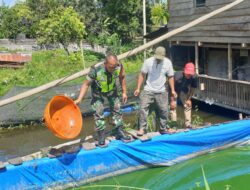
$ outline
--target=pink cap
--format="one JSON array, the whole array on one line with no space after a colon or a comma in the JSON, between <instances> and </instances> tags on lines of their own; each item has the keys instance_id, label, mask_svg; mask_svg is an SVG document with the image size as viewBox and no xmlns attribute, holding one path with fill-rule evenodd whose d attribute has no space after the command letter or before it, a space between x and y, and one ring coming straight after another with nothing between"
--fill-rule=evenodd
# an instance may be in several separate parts
<instances>
[{"instance_id":1,"label":"pink cap","mask_svg":"<svg viewBox=\"0 0 250 190\"><path fill-rule=\"evenodd\" d=\"M188 62L188 64L187 62L184 68L184 73L187 74L194 75L195 73L195 67L193 63L192 62Z\"/></svg>"}]
</instances>

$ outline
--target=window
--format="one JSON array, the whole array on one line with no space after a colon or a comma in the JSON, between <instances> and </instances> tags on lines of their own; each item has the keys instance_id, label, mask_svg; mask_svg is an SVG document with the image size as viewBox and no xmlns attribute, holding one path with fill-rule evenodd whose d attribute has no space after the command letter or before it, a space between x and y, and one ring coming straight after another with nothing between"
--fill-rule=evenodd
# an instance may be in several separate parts
<instances>
[{"instance_id":1,"label":"window","mask_svg":"<svg viewBox=\"0 0 250 190\"><path fill-rule=\"evenodd\" d=\"M200 7L205 6L206 2L206 0L195 0L196 4L196 7Z\"/></svg>"}]
</instances>

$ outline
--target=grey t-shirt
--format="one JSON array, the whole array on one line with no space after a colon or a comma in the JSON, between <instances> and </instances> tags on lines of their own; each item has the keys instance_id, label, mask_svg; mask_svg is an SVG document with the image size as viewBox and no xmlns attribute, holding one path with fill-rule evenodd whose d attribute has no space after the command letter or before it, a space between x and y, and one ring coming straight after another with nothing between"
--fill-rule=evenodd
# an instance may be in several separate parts
<instances>
[{"instance_id":1,"label":"grey t-shirt","mask_svg":"<svg viewBox=\"0 0 250 190\"><path fill-rule=\"evenodd\" d=\"M171 77L175 75L174 74L172 63L168 58L164 58L160 63L157 63L155 58L153 57L150 58L144 61L141 71L142 73L147 74L147 77L146 84L144 88L145 91L149 91L151 92L158 93L166 91L166 87L165 84L167 80L167 77Z\"/></svg>"}]
</instances>

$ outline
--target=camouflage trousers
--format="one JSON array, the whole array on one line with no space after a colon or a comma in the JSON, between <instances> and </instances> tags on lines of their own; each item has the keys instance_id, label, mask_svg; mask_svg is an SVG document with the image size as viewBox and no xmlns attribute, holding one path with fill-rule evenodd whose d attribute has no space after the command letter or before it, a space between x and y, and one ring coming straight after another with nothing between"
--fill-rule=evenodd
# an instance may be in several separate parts
<instances>
[{"instance_id":1,"label":"camouflage trousers","mask_svg":"<svg viewBox=\"0 0 250 190\"><path fill-rule=\"evenodd\" d=\"M106 128L104 114L104 107L103 102L104 104L104 99L97 99L92 101L92 109L94 110L95 130L98 131L104 130ZM109 96L107 97L112 115L113 124L114 124L116 128L122 126L123 126L123 121L121 109L121 104L119 98L116 96Z\"/></svg>"},{"instance_id":2,"label":"camouflage trousers","mask_svg":"<svg viewBox=\"0 0 250 190\"><path fill-rule=\"evenodd\" d=\"M155 93L147 91L142 91L140 95L140 105L139 124L139 128L142 129L140 128L148 129L147 120L149 112L150 106L152 106L153 105L155 110L156 116L159 121L160 127L159 125L160 130L165 130L163 129L169 128L167 124L168 114L168 93L166 92L159 93Z\"/></svg>"}]
</instances>

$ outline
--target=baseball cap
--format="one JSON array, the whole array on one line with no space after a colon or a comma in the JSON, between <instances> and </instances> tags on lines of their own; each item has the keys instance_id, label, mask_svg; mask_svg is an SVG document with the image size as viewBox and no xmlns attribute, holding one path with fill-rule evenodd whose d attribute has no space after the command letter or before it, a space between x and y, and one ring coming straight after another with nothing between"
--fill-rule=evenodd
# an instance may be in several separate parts
<instances>
[{"instance_id":1,"label":"baseball cap","mask_svg":"<svg viewBox=\"0 0 250 190\"><path fill-rule=\"evenodd\" d=\"M164 47L160 46L156 48L154 56L157 60L158 59L163 60L166 55L166 51Z\"/></svg>"},{"instance_id":2,"label":"baseball cap","mask_svg":"<svg viewBox=\"0 0 250 190\"><path fill-rule=\"evenodd\" d=\"M192 62L188 62L188 64L187 62L184 68L184 73L187 74L194 75L195 73L195 67L193 63Z\"/></svg>"}]
</instances>

